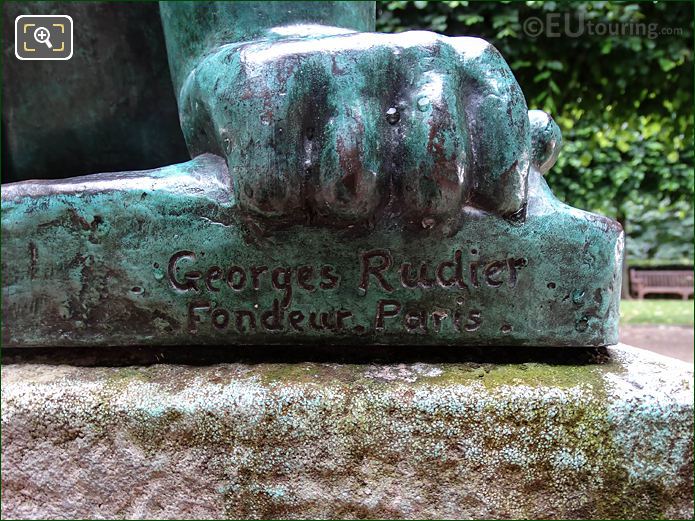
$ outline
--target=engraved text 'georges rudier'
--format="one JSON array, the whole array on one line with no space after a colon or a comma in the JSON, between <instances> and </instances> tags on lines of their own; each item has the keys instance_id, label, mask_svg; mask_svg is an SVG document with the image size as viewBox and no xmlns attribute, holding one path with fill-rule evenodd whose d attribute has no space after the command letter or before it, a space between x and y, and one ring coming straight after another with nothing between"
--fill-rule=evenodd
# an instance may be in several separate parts
<instances>
[{"instance_id":1,"label":"engraved text 'georges rudier'","mask_svg":"<svg viewBox=\"0 0 695 521\"><path fill-rule=\"evenodd\" d=\"M266 265L241 266L235 265L224 267L213 265L204 270L192 269L185 271L179 281L180 262L188 261L195 262L197 257L194 251L178 251L168 261L167 276L173 288L177 291L198 293L228 291L241 292L248 289L255 291L265 290L264 278L277 295L270 310L260 310L252 308L229 310L222 307L213 307L211 300L197 299L190 302L188 309L188 328L195 334L202 315L208 317L210 326L221 331L234 326L239 333L253 332L259 327L269 331L279 331L289 328L301 333L307 327L318 332L343 332L349 329L360 335L370 327L376 330L384 330L386 319L397 319L405 330L411 332L440 332L443 320L450 319L453 326L459 332L473 332L479 328L482 320L480 309L472 309L465 313L460 309L444 310L403 309L403 301L385 298L377 300L373 323L369 326L354 323L355 315L348 308L331 311L304 311L291 309L293 291L311 292L336 290L341 283L341 277L332 266L270 267ZM462 250L456 250L452 258L431 266L426 263L415 264L407 262L395 266L389 250L372 250L359 255L360 268L358 288L364 293L370 290L392 293L396 284L409 289L433 287L467 289L480 287L481 282L492 288L507 284L511 289L516 286L519 269L529 264L525 258L496 260L482 264L477 261L464 262Z\"/></svg>"}]
</instances>

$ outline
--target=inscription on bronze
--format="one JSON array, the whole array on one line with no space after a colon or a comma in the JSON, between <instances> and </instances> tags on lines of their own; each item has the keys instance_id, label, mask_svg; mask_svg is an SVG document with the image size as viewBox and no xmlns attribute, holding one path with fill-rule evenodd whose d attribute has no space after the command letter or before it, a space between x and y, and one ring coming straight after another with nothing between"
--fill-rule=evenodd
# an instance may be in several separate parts
<instances>
[{"instance_id":1,"label":"inscription on bronze","mask_svg":"<svg viewBox=\"0 0 695 521\"><path fill-rule=\"evenodd\" d=\"M478 330L483 322L481 309L463 310L464 298L473 289L482 287L497 288L503 285L513 289L517 284L520 270L529 264L524 257L488 261L466 260L462 250L456 249L451 258L437 263L421 262L416 264L409 262L396 263L388 249L375 249L358 254L355 260L359 268L356 288L360 296L374 291L384 295L376 301L372 321L361 324L351 309L311 310L292 309L293 297L298 291L308 294L336 291L346 281L333 265L272 266L258 265L201 266L200 257L194 251L182 250L172 254L167 264L167 278L174 292L195 294L196 298L189 302L186 320L190 332L196 334L202 326L221 332L233 327L238 334L251 334L258 331L275 332L303 332L308 329L316 332L340 334L384 331L388 323L410 333L439 332L446 321L456 331L464 334ZM399 287L408 290L442 288L461 294L456 310L436 306L431 309L414 308L402 299L386 298ZM241 300L239 309L227 309L214 303L216 292L272 291L274 295L270 309L259 309L258 305L249 305L250 298ZM501 331L508 332L512 329L504 323Z\"/></svg>"}]
</instances>

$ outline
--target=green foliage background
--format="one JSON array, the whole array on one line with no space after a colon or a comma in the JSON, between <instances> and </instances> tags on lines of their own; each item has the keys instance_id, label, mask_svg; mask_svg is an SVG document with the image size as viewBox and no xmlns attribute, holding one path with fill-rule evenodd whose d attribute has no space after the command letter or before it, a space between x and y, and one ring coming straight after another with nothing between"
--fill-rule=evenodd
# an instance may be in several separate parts
<instances>
[{"instance_id":1,"label":"green foliage background","mask_svg":"<svg viewBox=\"0 0 695 521\"><path fill-rule=\"evenodd\" d=\"M529 108L539 108L551 113L562 129L565 146L556 165L546 177L555 194L572 205L612 216L623 222L627 235L627 256L631 265L693 264L693 4L689 2L652 2L630 3L600 2L470 2L460 1L428 2L378 1L377 31L394 32L422 28L450 35L480 36L493 43L509 63L527 98ZM559 38L542 34L534 39L524 33L524 22L533 17L558 23ZM601 36L589 34L587 22L609 23L609 34ZM643 35L620 30L623 23L644 24ZM581 31L583 19L584 34L568 36Z\"/></svg>"}]
</instances>

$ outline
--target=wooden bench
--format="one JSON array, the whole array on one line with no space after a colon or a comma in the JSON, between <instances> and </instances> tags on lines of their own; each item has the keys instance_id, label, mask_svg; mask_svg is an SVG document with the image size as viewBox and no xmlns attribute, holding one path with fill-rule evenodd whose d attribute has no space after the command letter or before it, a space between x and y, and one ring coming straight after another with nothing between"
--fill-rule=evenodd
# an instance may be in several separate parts
<instances>
[{"instance_id":1,"label":"wooden bench","mask_svg":"<svg viewBox=\"0 0 695 521\"><path fill-rule=\"evenodd\" d=\"M644 270L630 269L630 282L633 293L640 299L644 298L644 295L651 293L666 294L679 294L685 301L694 291L694 282L693 272L688 270Z\"/></svg>"}]
</instances>

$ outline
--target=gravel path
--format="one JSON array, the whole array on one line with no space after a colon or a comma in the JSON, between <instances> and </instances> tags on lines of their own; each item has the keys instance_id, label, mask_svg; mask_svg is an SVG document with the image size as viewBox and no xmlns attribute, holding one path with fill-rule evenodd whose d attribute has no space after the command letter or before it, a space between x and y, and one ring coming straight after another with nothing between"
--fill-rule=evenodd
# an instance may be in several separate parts
<instances>
[{"instance_id":1,"label":"gravel path","mask_svg":"<svg viewBox=\"0 0 695 521\"><path fill-rule=\"evenodd\" d=\"M694 331L692 327L688 326L638 325L628 325L620 328L620 342L649 350L688 362L693 363L694 339Z\"/></svg>"}]
</instances>

